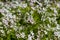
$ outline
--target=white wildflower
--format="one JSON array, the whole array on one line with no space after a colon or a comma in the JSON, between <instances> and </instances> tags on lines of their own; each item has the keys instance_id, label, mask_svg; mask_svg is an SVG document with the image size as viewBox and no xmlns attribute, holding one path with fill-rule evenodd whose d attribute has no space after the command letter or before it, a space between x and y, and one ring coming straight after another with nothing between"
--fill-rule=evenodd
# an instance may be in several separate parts
<instances>
[{"instance_id":1,"label":"white wildflower","mask_svg":"<svg viewBox=\"0 0 60 40\"><path fill-rule=\"evenodd\" d=\"M7 13L6 16L10 18L14 18L13 17L11 13Z\"/></svg>"},{"instance_id":2,"label":"white wildflower","mask_svg":"<svg viewBox=\"0 0 60 40\"><path fill-rule=\"evenodd\" d=\"M8 25L8 21L5 19L3 19L3 23L6 25Z\"/></svg>"},{"instance_id":3,"label":"white wildflower","mask_svg":"<svg viewBox=\"0 0 60 40\"><path fill-rule=\"evenodd\" d=\"M58 31L53 33L56 34L54 35L60 37L60 32Z\"/></svg>"},{"instance_id":4,"label":"white wildflower","mask_svg":"<svg viewBox=\"0 0 60 40\"><path fill-rule=\"evenodd\" d=\"M4 33L4 30L0 30L1 33Z\"/></svg>"},{"instance_id":5,"label":"white wildflower","mask_svg":"<svg viewBox=\"0 0 60 40\"><path fill-rule=\"evenodd\" d=\"M30 13L33 14L33 11L31 9Z\"/></svg>"},{"instance_id":6,"label":"white wildflower","mask_svg":"<svg viewBox=\"0 0 60 40\"><path fill-rule=\"evenodd\" d=\"M16 19L16 15L13 15L13 18Z\"/></svg>"},{"instance_id":7,"label":"white wildflower","mask_svg":"<svg viewBox=\"0 0 60 40\"><path fill-rule=\"evenodd\" d=\"M33 31L29 31L31 32L31 37L34 38L34 34Z\"/></svg>"},{"instance_id":8,"label":"white wildflower","mask_svg":"<svg viewBox=\"0 0 60 40\"><path fill-rule=\"evenodd\" d=\"M15 25L13 29L16 31L17 31L18 27L16 26Z\"/></svg>"},{"instance_id":9,"label":"white wildflower","mask_svg":"<svg viewBox=\"0 0 60 40\"><path fill-rule=\"evenodd\" d=\"M28 40L32 40L32 38L29 34L28 36Z\"/></svg>"},{"instance_id":10,"label":"white wildflower","mask_svg":"<svg viewBox=\"0 0 60 40\"><path fill-rule=\"evenodd\" d=\"M36 10L36 8L34 7L30 7L34 10Z\"/></svg>"},{"instance_id":11,"label":"white wildflower","mask_svg":"<svg viewBox=\"0 0 60 40\"><path fill-rule=\"evenodd\" d=\"M27 6L27 4L23 4L23 7L26 8Z\"/></svg>"},{"instance_id":12,"label":"white wildflower","mask_svg":"<svg viewBox=\"0 0 60 40\"><path fill-rule=\"evenodd\" d=\"M38 0L31 0L31 2L36 2Z\"/></svg>"},{"instance_id":13,"label":"white wildflower","mask_svg":"<svg viewBox=\"0 0 60 40\"><path fill-rule=\"evenodd\" d=\"M15 25L10 25L10 28L13 28L14 26Z\"/></svg>"},{"instance_id":14,"label":"white wildflower","mask_svg":"<svg viewBox=\"0 0 60 40\"><path fill-rule=\"evenodd\" d=\"M47 9L45 8L42 9L45 11L47 11Z\"/></svg>"},{"instance_id":15,"label":"white wildflower","mask_svg":"<svg viewBox=\"0 0 60 40\"><path fill-rule=\"evenodd\" d=\"M38 13L41 13L40 9L39 11L38 9Z\"/></svg>"},{"instance_id":16,"label":"white wildflower","mask_svg":"<svg viewBox=\"0 0 60 40\"><path fill-rule=\"evenodd\" d=\"M56 27L59 31L60 29L60 25L58 23Z\"/></svg>"},{"instance_id":17,"label":"white wildflower","mask_svg":"<svg viewBox=\"0 0 60 40\"><path fill-rule=\"evenodd\" d=\"M28 21L32 24L34 24L35 23L32 16L29 16L27 21Z\"/></svg>"},{"instance_id":18,"label":"white wildflower","mask_svg":"<svg viewBox=\"0 0 60 40\"><path fill-rule=\"evenodd\" d=\"M31 30L31 34L34 36L33 30L32 32Z\"/></svg>"},{"instance_id":19,"label":"white wildflower","mask_svg":"<svg viewBox=\"0 0 60 40\"><path fill-rule=\"evenodd\" d=\"M43 31L45 32L46 35L47 33L47 31Z\"/></svg>"},{"instance_id":20,"label":"white wildflower","mask_svg":"<svg viewBox=\"0 0 60 40\"><path fill-rule=\"evenodd\" d=\"M23 39L25 37L25 33L23 32L20 34Z\"/></svg>"},{"instance_id":21,"label":"white wildflower","mask_svg":"<svg viewBox=\"0 0 60 40\"><path fill-rule=\"evenodd\" d=\"M10 6L11 5L8 4L4 5L6 8L7 9L11 10L10 7ZM9 7L7 7L7 6L8 6Z\"/></svg>"},{"instance_id":22,"label":"white wildflower","mask_svg":"<svg viewBox=\"0 0 60 40\"><path fill-rule=\"evenodd\" d=\"M34 6L34 3L30 2L30 6Z\"/></svg>"},{"instance_id":23,"label":"white wildflower","mask_svg":"<svg viewBox=\"0 0 60 40\"><path fill-rule=\"evenodd\" d=\"M44 0L44 1L47 5L49 2L49 0Z\"/></svg>"},{"instance_id":24,"label":"white wildflower","mask_svg":"<svg viewBox=\"0 0 60 40\"><path fill-rule=\"evenodd\" d=\"M10 19L10 21L13 25L14 24L14 20L12 19Z\"/></svg>"},{"instance_id":25,"label":"white wildflower","mask_svg":"<svg viewBox=\"0 0 60 40\"><path fill-rule=\"evenodd\" d=\"M46 8L51 7L51 5L49 3Z\"/></svg>"},{"instance_id":26,"label":"white wildflower","mask_svg":"<svg viewBox=\"0 0 60 40\"><path fill-rule=\"evenodd\" d=\"M8 13L10 11L8 10L7 9L3 7L2 9L5 10L3 11Z\"/></svg>"},{"instance_id":27,"label":"white wildflower","mask_svg":"<svg viewBox=\"0 0 60 40\"><path fill-rule=\"evenodd\" d=\"M58 13L56 9L54 9L54 13L57 14Z\"/></svg>"},{"instance_id":28,"label":"white wildflower","mask_svg":"<svg viewBox=\"0 0 60 40\"><path fill-rule=\"evenodd\" d=\"M13 1L18 5L19 4L18 1Z\"/></svg>"},{"instance_id":29,"label":"white wildflower","mask_svg":"<svg viewBox=\"0 0 60 40\"><path fill-rule=\"evenodd\" d=\"M39 5L36 5L36 8L39 8Z\"/></svg>"},{"instance_id":30,"label":"white wildflower","mask_svg":"<svg viewBox=\"0 0 60 40\"><path fill-rule=\"evenodd\" d=\"M11 4L10 2L11 7L16 8L17 6L17 4L15 4L11 2Z\"/></svg>"},{"instance_id":31,"label":"white wildflower","mask_svg":"<svg viewBox=\"0 0 60 40\"><path fill-rule=\"evenodd\" d=\"M3 13L4 13L4 10L2 9L0 9L0 12Z\"/></svg>"},{"instance_id":32,"label":"white wildflower","mask_svg":"<svg viewBox=\"0 0 60 40\"><path fill-rule=\"evenodd\" d=\"M57 4L57 8L58 6L60 9L60 2L58 2Z\"/></svg>"},{"instance_id":33,"label":"white wildflower","mask_svg":"<svg viewBox=\"0 0 60 40\"><path fill-rule=\"evenodd\" d=\"M17 38L20 38L20 35L18 34L16 34Z\"/></svg>"},{"instance_id":34,"label":"white wildflower","mask_svg":"<svg viewBox=\"0 0 60 40\"><path fill-rule=\"evenodd\" d=\"M37 1L36 1L39 5L40 6L42 7L42 3L40 3Z\"/></svg>"},{"instance_id":35,"label":"white wildflower","mask_svg":"<svg viewBox=\"0 0 60 40\"><path fill-rule=\"evenodd\" d=\"M20 3L22 4L18 5L23 8L26 8L27 6L27 4Z\"/></svg>"},{"instance_id":36,"label":"white wildflower","mask_svg":"<svg viewBox=\"0 0 60 40\"><path fill-rule=\"evenodd\" d=\"M52 10L54 10L54 8L52 7L49 8Z\"/></svg>"},{"instance_id":37,"label":"white wildflower","mask_svg":"<svg viewBox=\"0 0 60 40\"><path fill-rule=\"evenodd\" d=\"M23 28L23 26L20 26L19 30L22 30Z\"/></svg>"},{"instance_id":38,"label":"white wildflower","mask_svg":"<svg viewBox=\"0 0 60 40\"><path fill-rule=\"evenodd\" d=\"M38 36L37 34L37 39L35 40L40 40L39 34Z\"/></svg>"}]
</instances>

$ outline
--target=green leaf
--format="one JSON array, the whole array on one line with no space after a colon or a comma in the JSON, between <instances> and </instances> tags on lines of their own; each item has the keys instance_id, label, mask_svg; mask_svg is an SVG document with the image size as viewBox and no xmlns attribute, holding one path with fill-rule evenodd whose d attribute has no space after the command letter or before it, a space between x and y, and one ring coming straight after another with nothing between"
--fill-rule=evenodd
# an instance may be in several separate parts
<instances>
[{"instance_id":1,"label":"green leaf","mask_svg":"<svg viewBox=\"0 0 60 40\"><path fill-rule=\"evenodd\" d=\"M1 12L0 14L0 18L4 17L3 16Z\"/></svg>"},{"instance_id":2,"label":"green leaf","mask_svg":"<svg viewBox=\"0 0 60 40\"><path fill-rule=\"evenodd\" d=\"M41 23L42 22L41 19L42 15L40 14L35 10L33 14L32 15L36 23Z\"/></svg>"}]
</instances>

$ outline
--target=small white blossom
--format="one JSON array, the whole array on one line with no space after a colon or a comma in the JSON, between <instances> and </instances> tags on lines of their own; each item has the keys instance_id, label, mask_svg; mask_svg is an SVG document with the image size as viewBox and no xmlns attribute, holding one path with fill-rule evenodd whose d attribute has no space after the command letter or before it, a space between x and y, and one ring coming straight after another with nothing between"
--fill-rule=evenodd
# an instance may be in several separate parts
<instances>
[{"instance_id":1,"label":"small white blossom","mask_svg":"<svg viewBox=\"0 0 60 40\"><path fill-rule=\"evenodd\" d=\"M56 34L54 35L60 37L60 32L58 31L53 33Z\"/></svg>"},{"instance_id":2,"label":"small white blossom","mask_svg":"<svg viewBox=\"0 0 60 40\"><path fill-rule=\"evenodd\" d=\"M16 32L18 28L19 27L15 26L13 28Z\"/></svg>"},{"instance_id":3,"label":"small white blossom","mask_svg":"<svg viewBox=\"0 0 60 40\"><path fill-rule=\"evenodd\" d=\"M27 21L28 21L32 24L34 24L35 23L33 17L31 16L29 16Z\"/></svg>"},{"instance_id":4,"label":"small white blossom","mask_svg":"<svg viewBox=\"0 0 60 40\"><path fill-rule=\"evenodd\" d=\"M2 7L3 11L8 13L10 11L8 10L7 9L3 7L3 9Z\"/></svg>"},{"instance_id":5,"label":"small white blossom","mask_svg":"<svg viewBox=\"0 0 60 40\"><path fill-rule=\"evenodd\" d=\"M31 34L34 36L33 30L32 32L31 30Z\"/></svg>"},{"instance_id":6,"label":"small white blossom","mask_svg":"<svg viewBox=\"0 0 60 40\"><path fill-rule=\"evenodd\" d=\"M25 37L25 33L23 31L21 34L22 39L23 38Z\"/></svg>"},{"instance_id":7,"label":"small white blossom","mask_svg":"<svg viewBox=\"0 0 60 40\"><path fill-rule=\"evenodd\" d=\"M18 5L11 2L10 5L11 7L16 8L17 6Z\"/></svg>"},{"instance_id":8,"label":"small white blossom","mask_svg":"<svg viewBox=\"0 0 60 40\"><path fill-rule=\"evenodd\" d=\"M47 31L43 31L45 32L46 35L47 33Z\"/></svg>"},{"instance_id":9,"label":"small white blossom","mask_svg":"<svg viewBox=\"0 0 60 40\"><path fill-rule=\"evenodd\" d=\"M3 13L4 13L4 10L2 9L0 9L0 12Z\"/></svg>"},{"instance_id":10,"label":"small white blossom","mask_svg":"<svg viewBox=\"0 0 60 40\"><path fill-rule=\"evenodd\" d=\"M25 4L21 5L25 8L27 7L27 4Z\"/></svg>"},{"instance_id":11,"label":"small white blossom","mask_svg":"<svg viewBox=\"0 0 60 40\"><path fill-rule=\"evenodd\" d=\"M60 2L58 2L57 4L57 8L58 6L60 9Z\"/></svg>"},{"instance_id":12,"label":"small white blossom","mask_svg":"<svg viewBox=\"0 0 60 40\"><path fill-rule=\"evenodd\" d=\"M48 4L46 8L50 7L52 5Z\"/></svg>"},{"instance_id":13,"label":"small white blossom","mask_svg":"<svg viewBox=\"0 0 60 40\"><path fill-rule=\"evenodd\" d=\"M56 27L59 31L60 29L60 25L58 23Z\"/></svg>"},{"instance_id":14,"label":"small white blossom","mask_svg":"<svg viewBox=\"0 0 60 40\"><path fill-rule=\"evenodd\" d=\"M56 9L54 9L54 13L57 14L58 13Z\"/></svg>"},{"instance_id":15,"label":"small white blossom","mask_svg":"<svg viewBox=\"0 0 60 40\"><path fill-rule=\"evenodd\" d=\"M20 3L22 4L18 5L23 8L26 8L27 6L27 4Z\"/></svg>"},{"instance_id":16,"label":"small white blossom","mask_svg":"<svg viewBox=\"0 0 60 40\"><path fill-rule=\"evenodd\" d=\"M5 19L3 19L3 23L6 25L8 25L8 21Z\"/></svg>"},{"instance_id":17,"label":"small white blossom","mask_svg":"<svg viewBox=\"0 0 60 40\"><path fill-rule=\"evenodd\" d=\"M14 20L12 19L10 19L10 21L13 25L14 24Z\"/></svg>"},{"instance_id":18,"label":"small white blossom","mask_svg":"<svg viewBox=\"0 0 60 40\"><path fill-rule=\"evenodd\" d=\"M34 10L37 8L34 7L30 7Z\"/></svg>"},{"instance_id":19,"label":"small white blossom","mask_svg":"<svg viewBox=\"0 0 60 40\"><path fill-rule=\"evenodd\" d=\"M32 38L29 34L28 36L28 40L32 40Z\"/></svg>"},{"instance_id":20,"label":"small white blossom","mask_svg":"<svg viewBox=\"0 0 60 40\"><path fill-rule=\"evenodd\" d=\"M6 16L10 18L14 18L13 17L11 13L7 13Z\"/></svg>"},{"instance_id":21,"label":"small white blossom","mask_svg":"<svg viewBox=\"0 0 60 40\"><path fill-rule=\"evenodd\" d=\"M33 14L33 11L31 9L30 13Z\"/></svg>"},{"instance_id":22,"label":"small white blossom","mask_svg":"<svg viewBox=\"0 0 60 40\"><path fill-rule=\"evenodd\" d=\"M40 4L38 5L42 7L42 3L39 3L37 0L37 3Z\"/></svg>"},{"instance_id":23,"label":"small white blossom","mask_svg":"<svg viewBox=\"0 0 60 40\"><path fill-rule=\"evenodd\" d=\"M16 15L13 15L13 18L16 19Z\"/></svg>"},{"instance_id":24,"label":"small white blossom","mask_svg":"<svg viewBox=\"0 0 60 40\"><path fill-rule=\"evenodd\" d=\"M45 8L42 9L45 11L47 11L47 9Z\"/></svg>"},{"instance_id":25,"label":"small white blossom","mask_svg":"<svg viewBox=\"0 0 60 40\"><path fill-rule=\"evenodd\" d=\"M31 0L31 2L36 2L38 0Z\"/></svg>"},{"instance_id":26,"label":"small white blossom","mask_svg":"<svg viewBox=\"0 0 60 40\"><path fill-rule=\"evenodd\" d=\"M23 28L23 26L20 26L19 30L22 30Z\"/></svg>"},{"instance_id":27,"label":"small white blossom","mask_svg":"<svg viewBox=\"0 0 60 40\"><path fill-rule=\"evenodd\" d=\"M34 6L34 3L30 2L30 6Z\"/></svg>"},{"instance_id":28,"label":"small white blossom","mask_svg":"<svg viewBox=\"0 0 60 40\"><path fill-rule=\"evenodd\" d=\"M49 0L44 0L44 1L47 5L49 2Z\"/></svg>"},{"instance_id":29,"label":"small white blossom","mask_svg":"<svg viewBox=\"0 0 60 40\"><path fill-rule=\"evenodd\" d=\"M0 30L1 33L4 33L4 30Z\"/></svg>"},{"instance_id":30,"label":"small white blossom","mask_svg":"<svg viewBox=\"0 0 60 40\"><path fill-rule=\"evenodd\" d=\"M20 38L20 35L18 34L16 34L17 38Z\"/></svg>"}]
</instances>

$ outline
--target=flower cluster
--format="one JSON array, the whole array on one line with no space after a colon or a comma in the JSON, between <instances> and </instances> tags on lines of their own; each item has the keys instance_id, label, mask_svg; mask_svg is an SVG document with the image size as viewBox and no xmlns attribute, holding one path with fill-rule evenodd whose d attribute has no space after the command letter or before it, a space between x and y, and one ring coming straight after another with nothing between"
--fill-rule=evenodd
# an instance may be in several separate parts
<instances>
[{"instance_id":1,"label":"flower cluster","mask_svg":"<svg viewBox=\"0 0 60 40\"><path fill-rule=\"evenodd\" d=\"M6 0L8 1L1 0L0 3L0 40L59 40L60 36L60 1L56 0L58 1L54 0Z\"/></svg>"}]
</instances>

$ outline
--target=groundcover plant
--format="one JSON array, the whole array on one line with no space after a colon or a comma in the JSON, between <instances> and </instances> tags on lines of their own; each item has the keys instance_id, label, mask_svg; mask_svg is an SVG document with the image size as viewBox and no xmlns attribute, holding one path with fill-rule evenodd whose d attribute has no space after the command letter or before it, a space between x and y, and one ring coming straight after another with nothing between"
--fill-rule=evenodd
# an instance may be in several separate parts
<instances>
[{"instance_id":1,"label":"groundcover plant","mask_svg":"<svg viewBox=\"0 0 60 40\"><path fill-rule=\"evenodd\" d=\"M0 0L0 40L60 40L60 1L58 0Z\"/></svg>"}]
</instances>

